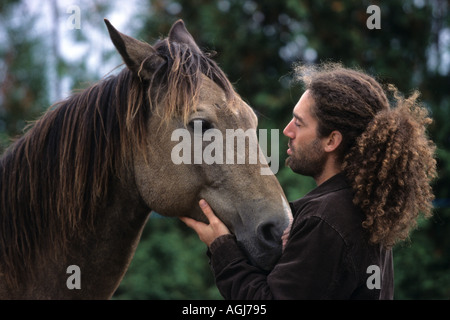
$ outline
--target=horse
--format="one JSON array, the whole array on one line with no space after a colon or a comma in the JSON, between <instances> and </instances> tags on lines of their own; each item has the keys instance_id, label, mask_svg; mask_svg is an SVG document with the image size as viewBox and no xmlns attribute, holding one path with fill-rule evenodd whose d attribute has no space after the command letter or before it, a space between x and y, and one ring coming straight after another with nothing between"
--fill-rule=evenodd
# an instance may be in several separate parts
<instances>
[{"instance_id":1,"label":"horse","mask_svg":"<svg viewBox=\"0 0 450 320\"><path fill-rule=\"evenodd\" d=\"M110 38L126 65L117 75L109 75L89 87L53 104L42 116L30 124L23 135L8 147L0 161L0 299L109 299L114 294L132 259L144 227L152 210L166 217L187 216L207 222L197 203L204 197L229 228L253 264L264 270L272 268L282 253L282 238L288 231L293 217L282 189L274 174L262 175L260 170L269 166L263 159L255 164L209 164L203 163L175 164L170 155L177 142L171 139L173 131L181 128L193 135L203 135L210 127L225 133L226 129L256 129L257 118L252 108L241 99L221 69L208 53L202 51L181 19L173 24L166 38L158 40L152 45L119 32L105 19ZM248 135L247 140L258 139L254 130ZM199 134L193 130L195 124L203 125ZM69 282L78 278L78 285Z\"/></svg>"}]
</instances>

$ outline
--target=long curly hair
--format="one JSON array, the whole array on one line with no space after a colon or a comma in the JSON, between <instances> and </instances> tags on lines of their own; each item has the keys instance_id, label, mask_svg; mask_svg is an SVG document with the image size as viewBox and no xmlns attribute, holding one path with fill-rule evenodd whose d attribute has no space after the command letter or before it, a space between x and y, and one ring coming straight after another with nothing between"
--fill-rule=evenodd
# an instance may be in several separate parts
<instances>
[{"instance_id":1,"label":"long curly hair","mask_svg":"<svg viewBox=\"0 0 450 320\"><path fill-rule=\"evenodd\" d=\"M318 66L296 66L295 71L297 77L311 93L315 103L312 112L318 120L318 137L328 136L334 129L342 133L344 139L338 149L343 170L354 191L353 203L360 207L365 215L362 225L368 231L370 244L378 243L388 248L408 237L411 230L416 227L420 213L427 218L432 215L432 201L434 197L430 183L436 176L435 144L428 138L426 128L432 121L427 110L418 100L419 92L415 91L410 97L404 98L393 85L388 85L387 91L372 77L362 71L344 68L340 64L329 63ZM392 92L392 99L388 99L386 91Z\"/></svg>"}]
</instances>

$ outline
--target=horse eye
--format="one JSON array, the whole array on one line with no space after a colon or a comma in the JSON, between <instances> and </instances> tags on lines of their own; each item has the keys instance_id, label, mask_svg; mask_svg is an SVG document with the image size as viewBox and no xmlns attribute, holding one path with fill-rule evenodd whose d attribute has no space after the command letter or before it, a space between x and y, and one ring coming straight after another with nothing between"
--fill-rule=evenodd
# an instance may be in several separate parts
<instances>
[{"instance_id":1,"label":"horse eye","mask_svg":"<svg viewBox=\"0 0 450 320\"><path fill-rule=\"evenodd\" d=\"M189 122L189 126L194 130L194 132L200 128L201 128L201 133L204 134L205 132L213 127L211 123L209 121L202 119L195 119Z\"/></svg>"}]
</instances>

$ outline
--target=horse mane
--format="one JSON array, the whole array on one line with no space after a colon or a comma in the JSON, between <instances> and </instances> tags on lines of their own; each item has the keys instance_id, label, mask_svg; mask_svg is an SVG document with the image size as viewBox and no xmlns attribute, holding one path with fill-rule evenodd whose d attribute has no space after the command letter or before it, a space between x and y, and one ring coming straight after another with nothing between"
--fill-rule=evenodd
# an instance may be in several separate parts
<instances>
[{"instance_id":1,"label":"horse mane","mask_svg":"<svg viewBox=\"0 0 450 320\"><path fill-rule=\"evenodd\" d=\"M131 171L131 148L137 148L145 154L146 137L149 133L147 123L151 115L158 114L165 120L180 116L185 120L197 101L202 77L207 76L222 88L228 98L234 97L234 90L223 72L207 54L193 52L187 45L172 43L165 39L159 41L154 47L165 61L153 74L151 79L141 79L126 68L115 76L110 76L54 105L39 119L30 125L25 134L8 148L0 160L0 265L7 284L12 287L33 279L33 264L39 264L45 259L55 259L58 252L65 251L70 240L82 241L94 227L95 215L107 202L108 191L113 179L122 177Z\"/></svg>"}]
</instances>

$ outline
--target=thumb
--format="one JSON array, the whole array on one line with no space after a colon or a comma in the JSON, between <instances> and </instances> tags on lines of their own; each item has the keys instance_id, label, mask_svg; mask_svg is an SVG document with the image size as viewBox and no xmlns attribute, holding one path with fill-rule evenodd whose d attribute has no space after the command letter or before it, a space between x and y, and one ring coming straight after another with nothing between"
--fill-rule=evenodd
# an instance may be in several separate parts
<instances>
[{"instance_id":1,"label":"thumb","mask_svg":"<svg viewBox=\"0 0 450 320\"><path fill-rule=\"evenodd\" d=\"M214 213L212 209L207 202L203 199L199 200L199 205L201 209L207 218L209 222L209 224L214 230L220 234L225 234L230 232L228 228Z\"/></svg>"},{"instance_id":2,"label":"thumb","mask_svg":"<svg viewBox=\"0 0 450 320\"><path fill-rule=\"evenodd\" d=\"M202 199L199 201L199 205L201 209L207 218L210 224L216 219L216 220L218 219L215 215L212 209L206 201L207 200Z\"/></svg>"}]
</instances>

